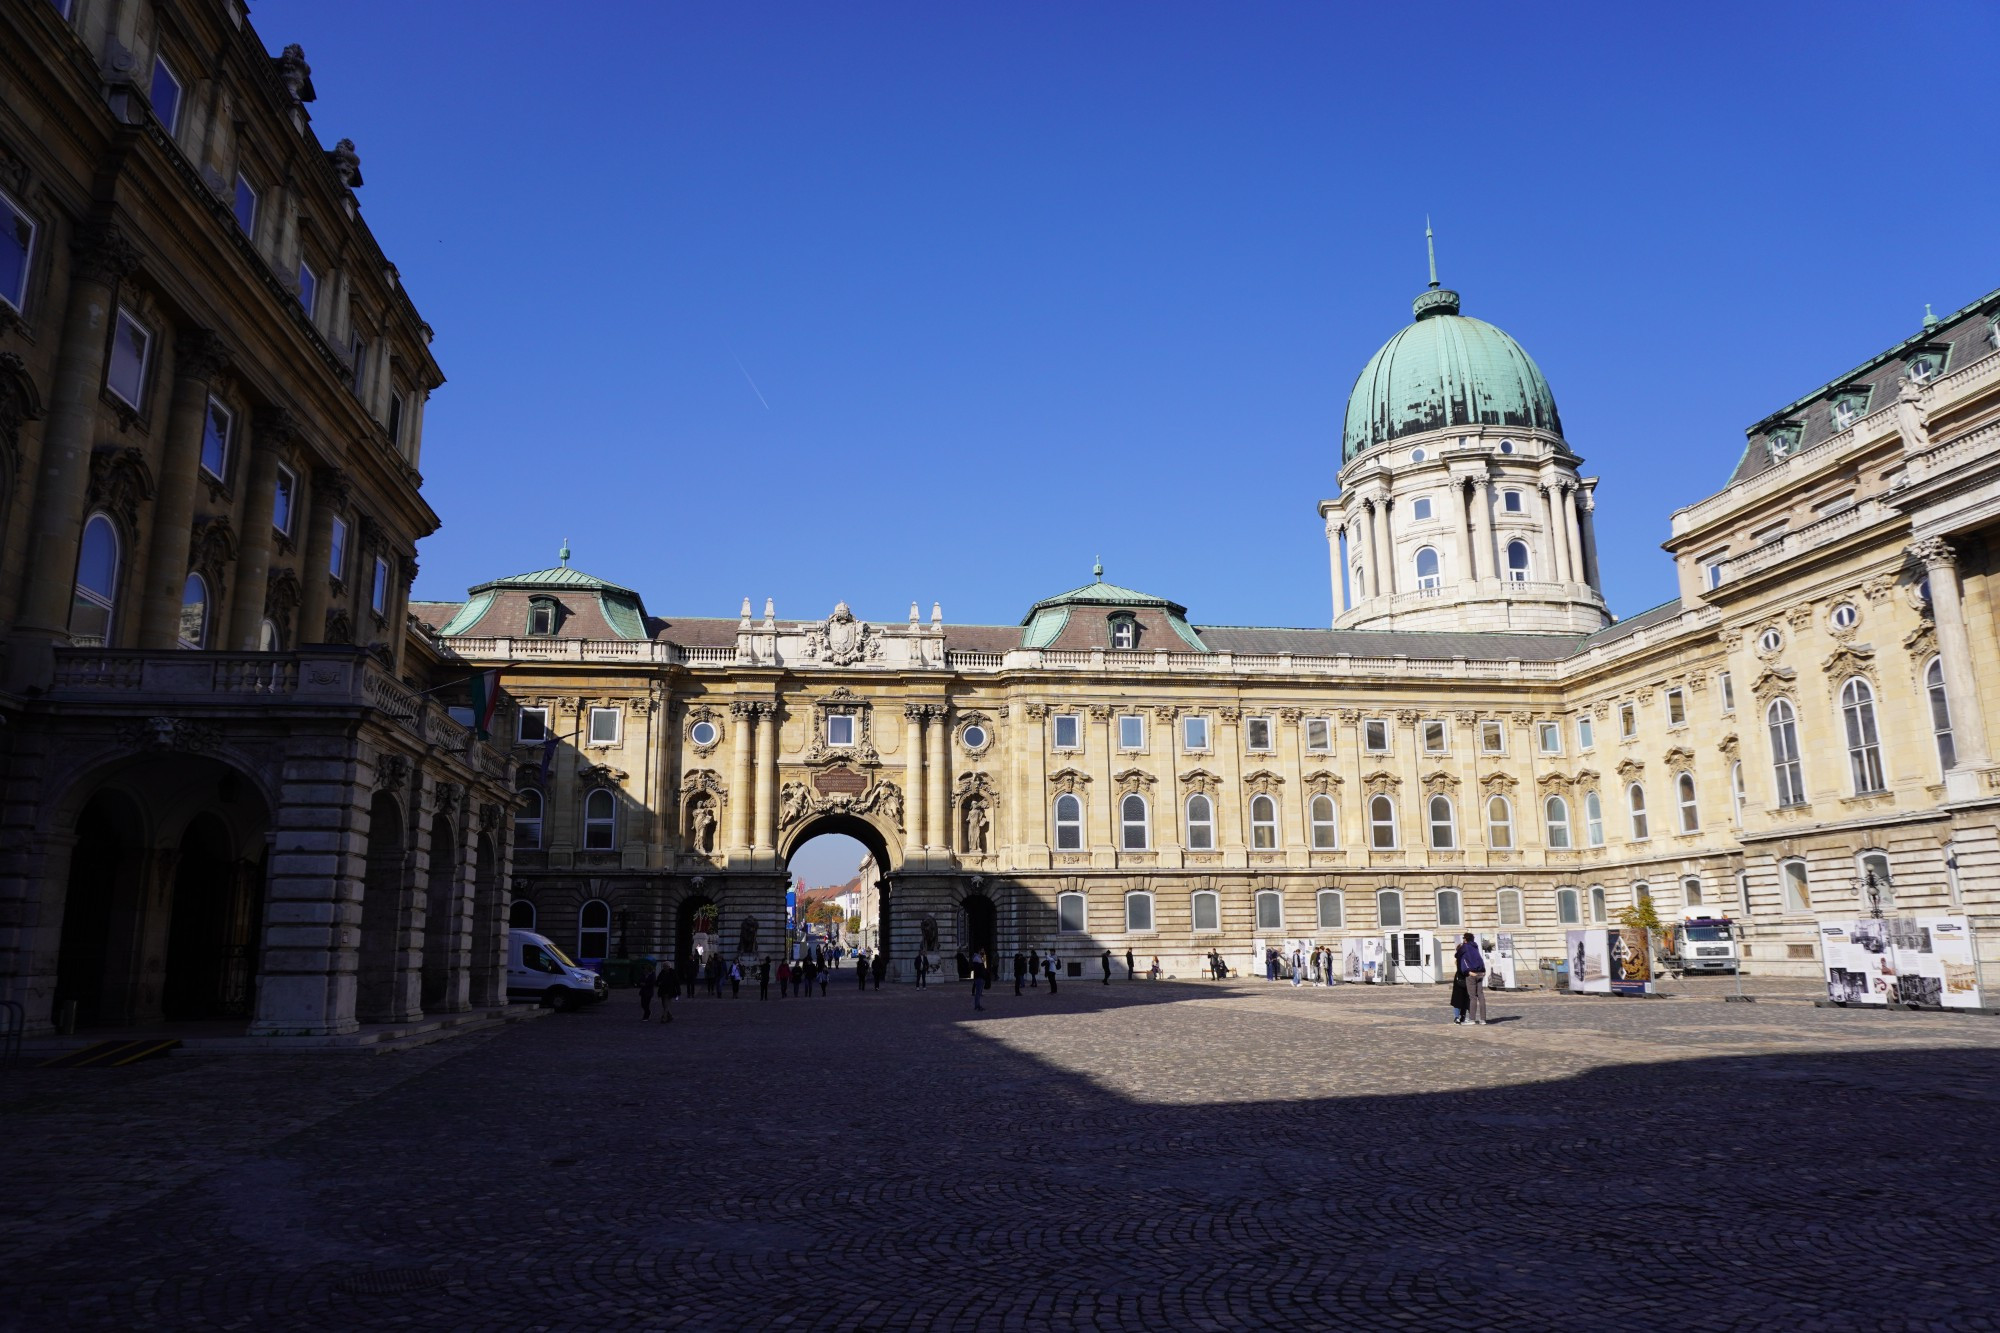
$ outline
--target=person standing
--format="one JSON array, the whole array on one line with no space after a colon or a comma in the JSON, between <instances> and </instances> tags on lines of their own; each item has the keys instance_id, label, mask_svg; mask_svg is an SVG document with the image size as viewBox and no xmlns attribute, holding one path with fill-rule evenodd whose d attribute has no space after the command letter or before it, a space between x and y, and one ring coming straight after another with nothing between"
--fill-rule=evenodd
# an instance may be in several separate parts
<instances>
[{"instance_id":1,"label":"person standing","mask_svg":"<svg viewBox=\"0 0 2000 1333\"><path fill-rule=\"evenodd\" d=\"M828 996L831 976L834 969L831 957L818 970L817 979L819 983L821 997Z\"/></svg>"},{"instance_id":2,"label":"person standing","mask_svg":"<svg viewBox=\"0 0 2000 1333\"><path fill-rule=\"evenodd\" d=\"M927 978L929 971L928 955L921 952L917 955L915 966L917 988L927 988Z\"/></svg>"},{"instance_id":3,"label":"person standing","mask_svg":"<svg viewBox=\"0 0 2000 1333\"><path fill-rule=\"evenodd\" d=\"M875 990L879 992L887 967L887 955L885 951L877 950L871 962L871 970Z\"/></svg>"},{"instance_id":4,"label":"person standing","mask_svg":"<svg viewBox=\"0 0 2000 1333\"><path fill-rule=\"evenodd\" d=\"M779 997L786 998L789 989L791 978L791 971L789 960L781 958L778 963L776 973Z\"/></svg>"},{"instance_id":5,"label":"person standing","mask_svg":"<svg viewBox=\"0 0 2000 1333\"><path fill-rule=\"evenodd\" d=\"M982 997L990 974L985 951L981 949L974 952L970 966L971 970L972 990L975 1011L983 1011Z\"/></svg>"},{"instance_id":6,"label":"person standing","mask_svg":"<svg viewBox=\"0 0 2000 1333\"><path fill-rule=\"evenodd\" d=\"M1156 982L1160 980L1161 974L1161 965L1159 957L1156 955L1151 958L1149 970L1149 980Z\"/></svg>"},{"instance_id":7,"label":"person standing","mask_svg":"<svg viewBox=\"0 0 2000 1333\"><path fill-rule=\"evenodd\" d=\"M1113 956L1108 947L1102 952L1101 963L1103 978L1103 983L1106 987L1110 985L1113 967Z\"/></svg>"},{"instance_id":8,"label":"person standing","mask_svg":"<svg viewBox=\"0 0 2000 1333\"><path fill-rule=\"evenodd\" d=\"M869 959L867 953L865 951L856 955L855 964L855 969L860 990L865 993L868 985Z\"/></svg>"},{"instance_id":9,"label":"person standing","mask_svg":"<svg viewBox=\"0 0 2000 1333\"><path fill-rule=\"evenodd\" d=\"M1058 993L1057 972L1057 960L1053 952L1044 956L1043 963L1050 992L1052 997Z\"/></svg>"},{"instance_id":10,"label":"person standing","mask_svg":"<svg viewBox=\"0 0 2000 1333\"><path fill-rule=\"evenodd\" d=\"M1017 996L1022 995L1027 971L1027 958L1023 951L1016 949L1012 959L1015 990Z\"/></svg>"},{"instance_id":11,"label":"person standing","mask_svg":"<svg viewBox=\"0 0 2000 1333\"><path fill-rule=\"evenodd\" d=\"M657 967L652 960L648 959L640 976L638 986L638 996L642 1010L642 1022L650 1020L653 1000L658 985L659 975Z\"/></svg>"},{"instance_id":12,"label":"person standing","mask_svg":"<svg viewBox=\"0 0 2000 1333\"><path fill-rule=\"evenodd\" d=\"M1291 961L1291 983L1294 988L1302 986L1306 968L1305 958L1302 951L1294 949Z\"/></svg>"},{"instance_id":13,"label":"person standing","mask_svg":"<svg viewBox=\"0 0 2000 1333\"><path fill-rule=\"evenodd\" d=\"M1485 998L1485 985L1487 977L1487 966L1473 933L1467 930L1455 953L1458 966L1465 978L1466 1000L1465 1015L1475 1025L1487 1025Z\"/></svg>"},{"instance_id":14,"label":"person standing","mask_svg":"<svg viewBox=\"0 0 2000 1333\"><path fill-rule=\"evenodd\" d=\"M1463 1024L1469 1002L1467 975L1461 963L1455 969L1450 998L1450 1004L1454 1013L1453 1024Z\"/></svg>"},{"instance_id":15,"label":"person standing","mask_svg":"<svg viewBox=\"0 0 2000 1333\"><path fill-rule=\"evenodd\" d=\"M1136 979L1135 959L1133 950L1128 946L1125 956L1125 963L1128 975L1128 982Z\"/></svg>"},{"instance_id":16,"label":"person standing","mask_svg":"<svg viewBox=\"0 0 2000 1333\"><path fill-rule=\"evenodd\" d=\"M730 965L728 976L732 1000L740 997L740 990L742 979L742 969L740 960Z\"/></svg>"},{"instance_id":17,"label":"person standing","mask_svg":"<svg viewBox=\"0 0 2000 1333\"><path fill-rule=\"evenodd\" d=\"M758 968L759 996L760 1000L768 1000L770 988L772 968L772 960L766 955L760 961Z\"/></svg>"},{"instance_id":18,"label":"person standing","mask_svg":"<svg viewBox=\"0 0 2000 1333\"><path fill-rule=\"evenodd\" d=\"M1039 987L1039 983L1042 964L1038 951L1031 948L1028 955L1029 988L1034 989Z\"/></svg>"}]
</instances>

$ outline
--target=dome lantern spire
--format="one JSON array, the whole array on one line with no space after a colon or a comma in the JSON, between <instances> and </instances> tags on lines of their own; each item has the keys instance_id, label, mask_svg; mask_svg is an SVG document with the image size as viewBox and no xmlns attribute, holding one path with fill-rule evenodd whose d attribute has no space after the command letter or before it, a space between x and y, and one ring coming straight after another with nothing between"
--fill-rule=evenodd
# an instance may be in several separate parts
<instances>
[{"instance_id":1,"label":"dome lantern spire","mask_svg":"<svg viewBox=\"0 0 2000 1333\"><path fill-rule=\"evenodd\" d=\"M1425 233L1429 264L1429 288L1413 301L1413 312L1416 319L1421 320L1429 316L1438 314L1457 315L1460 308L1459 293L1441 288L1437 273L1433 230L1427 214Z\"/></svg>"}]
</instances>

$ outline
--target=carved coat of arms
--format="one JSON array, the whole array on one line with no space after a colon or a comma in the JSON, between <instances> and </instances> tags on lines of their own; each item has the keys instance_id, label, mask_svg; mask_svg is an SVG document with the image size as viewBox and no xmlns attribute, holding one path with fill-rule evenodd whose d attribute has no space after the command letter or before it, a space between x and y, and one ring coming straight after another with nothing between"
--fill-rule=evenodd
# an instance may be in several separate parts
<instances>
[{"instance_id":1,"label":"carved coat of arms","mask_svg":"<svg viewBox=\"0 0 2000 1333\"><path fill-rule=\"evenodd\" d=\"M839 603L828 620L807 632L803 653L804 658L838 666L845 666L879 657L882 650L880 631L867 622L858 620L844 601Z\"/></svg>"}]
</instances>

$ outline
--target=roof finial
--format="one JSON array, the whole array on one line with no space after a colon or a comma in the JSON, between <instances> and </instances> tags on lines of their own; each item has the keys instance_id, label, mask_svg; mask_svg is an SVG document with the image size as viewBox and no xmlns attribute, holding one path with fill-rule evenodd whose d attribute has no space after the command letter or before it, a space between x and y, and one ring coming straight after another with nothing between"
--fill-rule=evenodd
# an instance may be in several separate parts
<instances>
[{"instance_id":1,"label":"roof finial","mask_svg":"<svg viewBox=\"0 0 2000 1333\"><path fill-rule=\"evenodd\" d=\"M1941 323L1940 319L1933 313L1931 303L1926 302L1925 307L1925 314L1922 323L1923 329L1927 331L1934 329Z\"/></svg>"},{"instance_id":2,"label":"roof finial","mask_svg":"<svg viewBox=\"0 0 2000 1333\"><path fill-rule=\"evenodd\" d=\"M1104 573L1104 569L1102 564L1101 555L1096 557L1093 569L1093 575L1095 579L1101 580Z\"/></svg>"},{"instance_id":3,"label":"roof finial","mask_svg":"<svg viewBox=\"0 0 2000 1333\"><path fill-rule=\"evenodd\" d=\"M1435 258L1434 236L1430 218L1426 214L1426 238L1429 263L1429 287L1434 290L1440 287Z\"/></svg>"},{"instance_id":4,"label":"roof finial","mask_svg":"<svg viewBox=\"0 0 2000 1333\"><path fill-rule=\"evenodd\" d=\"M571 557L571 553L567 537L564 537L559 553L559 561L561 566L566 568Z\"/></svg>"}]
</instances>

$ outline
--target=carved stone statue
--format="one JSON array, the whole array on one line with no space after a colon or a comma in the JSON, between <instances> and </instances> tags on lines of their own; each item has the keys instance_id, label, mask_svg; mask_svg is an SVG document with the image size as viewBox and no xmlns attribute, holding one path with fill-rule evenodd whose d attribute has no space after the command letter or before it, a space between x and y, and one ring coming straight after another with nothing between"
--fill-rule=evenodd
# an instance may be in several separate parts
<instances>
[{"instance_id":1,"label":"carved stone statue","mask_svg":"<svg viewBox=\"0 0 2000 1333\"><path fill-rule=\"evenodd\" d=\"M983 854L988 851L989 821L983 800L974 797L966 803L964 814L964 846L968 853Z\"/></svg>"},{"instance_id":2,"label":"carved stone statue","mask_svg":"<svg viewBox=\"0 0 2000 1333\"><path fill-rule=\"evenodd\" d=\"M789 826L808 816L812 807L812 794L807 784L799 781L784 783L781 792L779 822L781 826Z\"/></svg>"},{"instance_id":3,"label":"carved stone statue","mask_svg":"<svg viewBox=\"0 0 2000 1333\"><path fill-rule=\"evenodd\" d=\"M690 816L694 850L705 855L714 854L718 820L711 802L705 797L699 797L693 804Z\"/></svg>"},{"instance_id":4,"label":"carved stone statue","mask_svg":"<svg viewBox=\"0 0 2000 1333\"><path fill-rule=\"evenodd\" d=\"M904 820L903 799L900 789L893 783L885 782L878 785L872 798L873 807L900 829L903 825Z\"/></svg>"},{"instance_id":5,"label":"carved stone statue","mask_svg":"<svg viewBox=\"0 0 2000 1333\"><path fill-rule=\"evenodd\" d=\"M747 915L740 926L738 952L740 956L753 956L757 953L758 933L757 918L753 915Z\"/></svg>"},{"instance_id":6,"label":"carved stone statue","mask_svg":"<svg viewBox=\"0 0 2000 1333\"><path fill-rule=\"evenodd\" d=\"M924 953L935 953L940 949L938 921L933 914L926 913L921 920L921 948Z\"/></svg>"}]
</instances>

